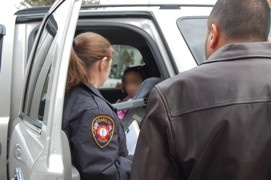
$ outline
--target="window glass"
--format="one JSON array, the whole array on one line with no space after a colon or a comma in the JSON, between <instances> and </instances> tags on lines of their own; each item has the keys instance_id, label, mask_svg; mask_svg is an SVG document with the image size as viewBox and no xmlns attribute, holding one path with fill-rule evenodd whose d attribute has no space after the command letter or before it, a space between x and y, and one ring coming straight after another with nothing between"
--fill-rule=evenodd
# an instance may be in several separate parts
<instances>
[{"instance_id":1,"label":"window glass","mask_svg":"<svg viewBox=\"0 0 271 180\"><path fill-rule=\"evenodd\" d=\"M58 28L53 16L51 16L46 23L41 35L38 42L36 51L33 60L28 81L26 94L24 108L24 113L28 116L33 120L40 122L43 120L44 112L47 96L48 83L50 76L50 69L52 61L52 52L54 48L53 41L56 35Z\"/></svg>"},{"instance_id":2,"label":"window glass","mask_svg":"<svg viewBox=\"0 0 271 180\"><path fill-rule=\"evenodd\" d=\"M124 45L112 45L113 48L115 52L113 59L111 70L111 72L108 79L104 84L102 88L115 88L117 84L117 83L121 83L121 78L122 80L123 73L126 68L136 66L140 66L145 64L142 56L138 49L135 48L135 47Z\"/></svg>"},{"instance_id":3,"label":"window glass","mask_svg":"<svg viewBox=\"0 0 271 180\"><path fill-rule=\"evenodd\" d=\"M40 98L39 107L38 115L38 119L42 121L44 116L45 104L47 99L48 93L47 95L48 90L48 86L50 75L50 70L49 68L49 72L48 72L45 80L44 83L42 91Z\"/></svg>"},{"instance_id":4,"label":"window glass","mask_svg":"<svg viewBox=\"0 0 271 180\"><path fill-rule=\"evenodd\" d=\"M198 64L202 63L206 58L205 53L205 40L207 32L207 17L205 18L195 18L179 19L177 20L177 24L179 29L187 44L197 63Z\"/></svg>"},{"instance_id":5,"label":"window glass","mask_svg":"<svg viewBox=\"0 0 271 180\"><path fill-rule=\"evenodd\" d=\"M207 23L208 17L202 17L200 18L192 18L182 19L178 19L177 24L179 29L195 59L198 64L202 63L206 58L205 53L205 40L207 33ZM271 27L270 25L269 37L271 37Z\"/></svg>"}]
</instances>

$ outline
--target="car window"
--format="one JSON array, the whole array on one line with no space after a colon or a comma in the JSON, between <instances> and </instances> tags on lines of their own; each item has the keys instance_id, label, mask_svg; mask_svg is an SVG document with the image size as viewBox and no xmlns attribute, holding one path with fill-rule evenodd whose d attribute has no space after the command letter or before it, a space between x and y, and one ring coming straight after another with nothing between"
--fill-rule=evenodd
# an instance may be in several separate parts
<instances>
[{"instance_id":1,"label":"car window","mask_svg":"<svg viewBox=\"0 0 271 180\"><path fill-rule=\"evenodd\" d=\"M177 20L177 24L180 31L189 48L195 59L197 64L201 63L206 59L204 47L205 45L205 39L207 32L207 18L209 17L205 17L200 18L187 18L185 19L181 18Z\"/></svg>"},{"instance_id":2,"label":"car window","mask_svg":"<svg viewBox=\"0 0 271 180\"><path fill-rule=\"evenodd\" d=\"M195 59L198 65L199 64L201 63L206 59L204 47L205 45L205 40L207 32L207 23L208 17L201 17L199 18L187 18L183 19L183 18L178 19L177 24L179 29ZM270 26L269 37L271 37L271 24Z\"/></svg>"},{"instance_id":3,"label":"car window","mask_svg":"<svg viewBox=\"0 0 271 180\"><path fill-rule=\"evenodd\" d=\"M121 81L123 74L124 70L128 67L138 66L145 65L143 58L141 54L137 48L131 46L125 45L118 45L116 44L111 46L113 47L115 53L113 59L111 70L110 74L108 79L101 88L115 88L117 84L117 83L121 83Z\"/></svg>"},{"instance_id":4,"label":"car window","mask_svg":"<svg viewBox=\"0 0 271 180\"><path fill-rule=\"evenodd\" d=\"M0 24L0 73L1 71L1 67L2 59L2 55L3 41L5 34L6 33L5 26Z\"/></svg>"},{"instance_id":5,"label":"car window","mask_svg":"<svg viewBox=\"0 0 271 180\"><path fill-rule=\"evenodd\" d=\"M25 99L24 104L24 108L23 112L32 119L33 124L37 126L37 122L40 122L41 127L41 121L43 121L44 111L45 106L46 102L48 83L50 76L50 69L53 57L52 56L54 49L53 41L56 35L58 28L53 16L51 16L42 31L40 38L39 38L36 51L32 59L33 60L28 80Z\"/></svg>"},{"instance_id":6,"label":"car window","mask_svg":"<svg viewBox=\"0 0 271 180\"><path fill-rule=\"evenodd\" d=\"M39 120L43 121L45 106L48 95L48 85L50 77L50 72L51 68L49 68L49 70L47 74L46 75L46 76L43 86L39 100L39 105L38 116L38 120Z\"/></svg>"}]
</instances>

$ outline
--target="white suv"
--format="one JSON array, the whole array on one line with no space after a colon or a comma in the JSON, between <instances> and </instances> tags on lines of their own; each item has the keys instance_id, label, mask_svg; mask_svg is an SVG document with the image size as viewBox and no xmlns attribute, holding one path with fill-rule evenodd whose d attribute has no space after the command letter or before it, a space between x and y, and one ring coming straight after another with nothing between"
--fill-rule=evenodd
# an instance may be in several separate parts
<instances>
[{"instance_id":1,"label":"white suv","mask_svg":"<svg viewBox=\"0 0 271 180\"><path fill-rule=\"evenodd\" d=\"M61 128L64 96L71 47L75 35L87 31L94 31L106 37L113 45L116 53L109 81L99 90L117 109L130 109L132 113L123 123L125 127L134 119L141 120L144 115L144 108L147 102L145 96L125 104L116 103L118 99L122 97L122 91L114 86L120 82L124 69L129 66L141 66L145 71L147 78L155 77L164 80L193 67L205 60L204 45L207 18L213 5L189 4L115 5L81 6L81 0L59 0L50 8L35 8L18 11L15 15L16 21L14 34L13 53L12 59L4 58L0 61L0 68L6 67L5 71L0 71L0 97L5 100L0 100L0 179L15 179L19 180L26 179L40 180L45 179L80 179L78 171L72 166L68 140ZM5 31L0 25L0 33Z\"/></svg>"}]
</instances>

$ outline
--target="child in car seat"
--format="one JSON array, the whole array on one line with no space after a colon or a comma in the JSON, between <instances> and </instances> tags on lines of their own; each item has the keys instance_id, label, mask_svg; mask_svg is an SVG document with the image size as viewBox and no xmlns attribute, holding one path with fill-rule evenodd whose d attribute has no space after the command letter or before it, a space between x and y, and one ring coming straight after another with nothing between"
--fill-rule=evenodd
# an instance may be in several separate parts
<instances>
[{"instance_id":1,"label":"child in car seat","mask_svg":"<svg viewBox=\"0 0 271 180\"><path fill-rule=\"evenodd\" d=\"M124 93L127 96L121 100L119 101L122 102L127 101L133 99L139 89L141 84L144 79L144 77L142 71L140 67L128 67L124 72L124 74L122 80L122 86ZM122 120L127 112L127 110L120 110L122 111L118 111L118 116L120 120Z\"/></svg>"}]
</instances>

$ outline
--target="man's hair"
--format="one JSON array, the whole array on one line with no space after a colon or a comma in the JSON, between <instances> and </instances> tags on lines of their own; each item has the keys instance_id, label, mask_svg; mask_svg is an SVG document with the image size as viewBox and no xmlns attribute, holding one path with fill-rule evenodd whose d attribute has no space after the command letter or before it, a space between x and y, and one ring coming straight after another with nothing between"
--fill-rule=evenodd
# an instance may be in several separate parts
<instances>
[{"instance_id":1,"label":"man's hair","mask_svg":"<svg viewBox=\"0 0 271 180\"><path fill-rule=\"evenodd\" d=\"M208 24L208 28L210 28L212 24L217 24L223 34L228 38L232 40L251 40L251 39L255 40L266 41L268 37L270 26L270 9L267 0L218 0L213 9L209 17Z\"/></svg>"}]
</instances>

